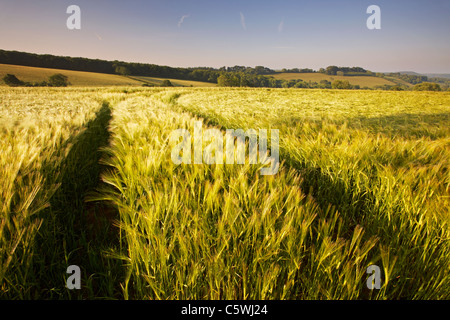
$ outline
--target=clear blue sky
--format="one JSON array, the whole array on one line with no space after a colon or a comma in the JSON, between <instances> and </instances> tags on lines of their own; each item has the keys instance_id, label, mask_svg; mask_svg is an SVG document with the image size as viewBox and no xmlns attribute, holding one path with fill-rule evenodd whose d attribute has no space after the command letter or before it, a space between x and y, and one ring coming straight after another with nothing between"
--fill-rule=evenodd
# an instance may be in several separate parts
<instances>
[{"instance_id":1,"label":"clear blue sky","mask_svg":"<svg viewBox=\"0 0 450 320\"><path fill-rule=\"evenodd\" d=\"M450 73L450 0L309 0L283 1L183 0L145 1L69 0L0 0L0 49L135 62L140 62L174 66L208 66L215 67L241 65L250 66L261 65L272 68L311 68L316 69L330 65L345 66L358 66L375 71L401 71L410 70L418 72ZM74 4L81 8L81 30L70 30L66 27L67 7ZM367 7L374 4L381 8L381 30L370 30L366 27Z\"/></svg>"}]
</instances>

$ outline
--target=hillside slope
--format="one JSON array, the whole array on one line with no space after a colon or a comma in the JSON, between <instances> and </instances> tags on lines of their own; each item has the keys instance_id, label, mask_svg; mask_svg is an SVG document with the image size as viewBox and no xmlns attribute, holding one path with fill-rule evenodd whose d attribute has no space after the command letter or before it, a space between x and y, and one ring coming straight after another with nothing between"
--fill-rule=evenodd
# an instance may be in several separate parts
<instances>
[{"instance_id":1,"label":"hillside slope","mask_svg":"<svg viewBox=\"0 0 450 320\"><path fill-rule=\"evenodd\" d=\"M146 77L134 76L127 77L119 75L108 74L68 70L45 68L31 67L25 66L2 64L0 64L0 85L5 85L1 79L7 74L13 74L22 81L29 82L40 82L48 79L48 77L56 73L61 73L67 76L72 87L73 86L141 86L145 83L152 84L156 86L160 85L165 78ZM169 79L174 86L212 87L217 84L198 81L179 80L175 79Z\"/></svg>"},{"instance_id":2,"label":"hillside slope","mask_svg":"<svg viewBox=\"0 0 450 320\"><path fill-rule=\"evenodd\" d=\"M142 85L142 82L118 75L106 74L89 72L66 70L58 69L42 68L22 66L14 65L0 64L0 79L1 79L7 74L13 74L22 81L31 82L37 82L47 80L48 77L56 73L61 73L67 76L69 81L72 86L138 86ZM0 81L0 85L5 85L1 80Z\"/></svg>"},{"instance_id":3,"label":"hillside slope","mask_svg":"<svg viewBox=\"0 0 450 320\"><path fill-rule=\"evenodd\" d=\"M353 85L358 85L361 87L370 87L370 88L381 85L389 85L393 86L395 83L385 79L379 77L369 76L342 76L330 75L319 73L280 73L272 75L275 79L285 80L289 80L300 79L306 82L310 81L315 82L319 82L322 80L327 80L331 82L335 80L347 80Z\"/></svg>"},{"instance_id":4,"label":"hillside slope","mask_svg":"<svg viewBox=\"0 0 450 320\"><path fill-rule=\"evenodd\" d=\"M164 80L168 80L176 87L191 87L189 86L196 87L216 87L217 85L218 84L207 82L189 80L185 80L166 78L153 77L139 76L133 76L130 78L142 81L146 83L155 85L156 86L160 85Z\"/></svg>"}]
</instances>

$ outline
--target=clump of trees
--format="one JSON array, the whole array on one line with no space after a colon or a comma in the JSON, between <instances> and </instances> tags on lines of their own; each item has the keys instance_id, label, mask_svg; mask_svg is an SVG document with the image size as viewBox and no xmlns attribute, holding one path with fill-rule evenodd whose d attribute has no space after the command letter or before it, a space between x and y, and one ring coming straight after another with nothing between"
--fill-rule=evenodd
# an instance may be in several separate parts
<instances>
[{"instance_id":1,"label":"clump of trees","mask_svg":"<svg viewBox=\"0 0 450 320\"><path fill-rule=\"evenodd\" d=\"M416 84L413 88L414 91L441 91L441 86L440 88L439 84L427 82L423 82L425 83Z\"/></svg>"},{"instance_id":2,"label":"clump of trees","mask_svg":"<svg viewBox=\"0 0 450 320\"><path fill-rule=\"evenodd\" d=\"M69 86L68 77L62 74L58 73L53 75L48 78L48 81L36 82L30 83L32 82L25 82L19 79L13 74L6 74L3 78L3 80L8 86L15 87L23 86L28 87L40 87L44 86L53 87L64 87Z\"/></svg>"},{"instance_id":3,"label":"clump of trees","mask_svg":"<svg viewBox=\"0 0 450 320\"><path fill-rule=\"evenodd\" d=\"M50 76L47 85L53 87L65 87L69 85L68 78L68 77L60 73Z\"/></svg>"},{"instance_id":4,"label":"clump of trees","mask_svg":"<svg viewBox=\"0 0 450 320\"><path fill-rule=\"evenodd\" d=\"M308 68L301 68L303 69L295 68L289 69L283 68L281 71L281 72L286 73L316 73L316 71L312 69Z\"/></svg>"},{"instance_id":5,"label":"clump of trees","mask_svg":"<svg viewBox=\"0 0 450 320\"><path fill-rule=\"evenodd\" d=\"M353 87L348 80L334 80L331 85L333 89L352 89Z\"/></svg>"},{"instance_id":6,"label":"clump of trees","mask_svg":"<svg viewBox=\"0 0 450 320\"><path fill-rule=\"evenodd\" d=\"M162 82L160 85L162 87L173 87L173 85L170 80L167 80L167 79L163 81Z\"/></svg>"},{"instance_id":7,"label":"clump of trees","mask_svg":"<svg viewBox=\"0 0 450 320\"><path fill-rule=\"evenodd\" d=\"M368 71L363 68L359 67L343 67L333 66L329 66L326 68L321 68L319 69L319 73L323 73L329 75L372 75L372 72Z\"/></svg>"},{"instance_id":8,"label":"clump of trees","mask_svg":"<svg viewBox=\"0 0 450 320\"><path fill-rule=\"evenodd\" d=\"M7 85L12 87L23 86L24 84L24 82L18 79L15 75L11 74L6 74L3 78L3 80Z\"/></svg>"},{"instance_id":9,"label":"clump of trees","mask_svg":"<svg viewBox=\"0 0 450 320\"><path fill-rule=\"evenodd\" d=\"M265 75L274 74L277 72L276 71L266 67L260 66L256 66L255 68L243 66L237 66L237 65L233 67L222 67L217 71L222 72L230 72L243 73L253 75Z\"/></svg>"},{"instance_id":10,"label":"clump of trees","mask_svg":"<svg viewBox=\"0 0 450 320\"><path fill-rule=\"evenodd\" d=\"M217 79L217 83L219 86L238 87L282 87L282 80L278 80L266 76L260 75L249 74L244 72L228 72L222 71Z\"/></svg>"}]
</instances>

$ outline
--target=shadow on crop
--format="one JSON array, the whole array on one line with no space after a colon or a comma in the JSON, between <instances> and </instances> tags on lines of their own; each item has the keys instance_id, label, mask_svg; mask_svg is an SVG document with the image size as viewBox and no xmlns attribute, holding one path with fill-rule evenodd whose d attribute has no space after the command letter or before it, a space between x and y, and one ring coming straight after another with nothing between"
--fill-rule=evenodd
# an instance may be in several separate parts
<instances>
[{"instance_id":1,"label":"shadow on crop","mask_svg":"<svg viewBox=\"0 0 450 320\"><path fill-rule=\"evenodd\" d=\"M105 253L114 249L118 246L118 231L114 229L113 222L117 217L117 210L106 203L92 202L86 202L86 198L101 185L100 175L104 167L99 162L102 155L101 149L109 144L110 134L108 127L112 116L108 102L103 102L102 106L94 119L87 123L84 131L75 138L75 142L61 165L60 169L63 175L59 189L51 199L50 209L43 215L44 222L39 233L35 275L40 279L34 294L40 299L78 299L115 298L119 297L119 289L117 285L121 276L120 266L118 260L106 257ZM81 289L70 290L66 288L66 281L69 276L66 272L68 265L78 265L81 270Z\"/></svg>"}]
</instances>

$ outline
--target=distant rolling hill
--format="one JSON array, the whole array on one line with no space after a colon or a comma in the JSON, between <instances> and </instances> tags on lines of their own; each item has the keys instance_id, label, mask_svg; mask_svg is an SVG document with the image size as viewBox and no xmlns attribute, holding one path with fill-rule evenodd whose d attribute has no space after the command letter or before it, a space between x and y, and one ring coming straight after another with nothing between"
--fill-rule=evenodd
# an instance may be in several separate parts
<instances>
[{"instance_id":1,"label":"distant rolling hill","mask_svg":"<svg viewBox=\"0 0 450 320\"><path fill-rule=\"evenodd\" d=\"M24 66L1 64L0 65L0 81L3 86L5 84L1 80L6 74L14 74L19 79L26 82L38 82L48 80L48 77L56 73L60 73L66 75L69 81L72 86L141 86L142 82L122 76L118 75L88 72L67 70L58 69L42 68Z\"/></svg>"},{"instance_id":2,"label":"distant rolling hill","mask_svg":"<svg viewBox=\"0 0 450 320\"><path fill-rule=\"evenodd\" d=\"M170 80L173 85L177 87L181 86L188 87L192 86L193 87L216 87L217 85L218 84L207 82L196 81L190 80L183 80L167 78L152 77L140 76L131 76L130 78L134 79L150 84L158 86L159 85L165 80Z\"/></svg>"},{"instance_id":3,"label":"distant rolling hill","mask_svg":"<svg viewBox=\"0 0 450 320\"><path fill-rule=\"evenodd\" d=\"M0 64L0 85L5 85L1 79L7 74L13 74L19 79L26 82L40 82L48 79L48 77L56 73L60 73L67 76L71 86L141 86L145 83L158 85L166 78L140 77L128 77L119 75L99 73L67 70L46 68L31 67L5 64ZM216 86L216 84L205 82L169 79L174 86L188 86L201 87Z\"/></svg>"},{"instance_id":4,"label":"distant rolling hill","mask_svg":"<svg viewBox=\"0 0 450 320\"><path fill-rule=\"evenodd\" d=\"M429 78L437 77L438 78L450 78L450 74L442 73L419 73L411 71L400 71L397 73L412 75L422 76L426 76Z\"/></svg>"},{"instance_id":5,"label":"distant rolling hill","mask_svg":"<svg viewBox=\"0 0 450 320\"><path fill-rule=\"evenodd\" d=\"M350 84L354 85L358 85L362 88L363 87L367 87L371 88L380 85L394 85L397 83L379 77L371 76L343 76L329 75L321 73L278 73L272 75L275 79L288 80L300 79L306 82L310 81L319 83L322 80L327 80L331 82L335 80L348 80Z\"/></svg>"},{"instance_id":6,"label":"distant rolling hill","mask_svg":"<svg viewBox=\"0 0 450 320\"><path fill-rule=\"evenodd\" d=\"M434 77L441 78L446 78L450 79L450 74L438 73L426 73L428 74L423 74L430 78Z\"/></svg>"},{"instance_id":7,"label":"distant rolling hill","mask_svg":"<svg viewBox=\"0 0 450 320\"><path fill-rule=\"evenodd\" d=\"M418 72L408 71L400 71L396 72L393 73L397 73L411 75L415 75L419 76L424 74L416 73Z\"/></svg>"}]
</instances>

